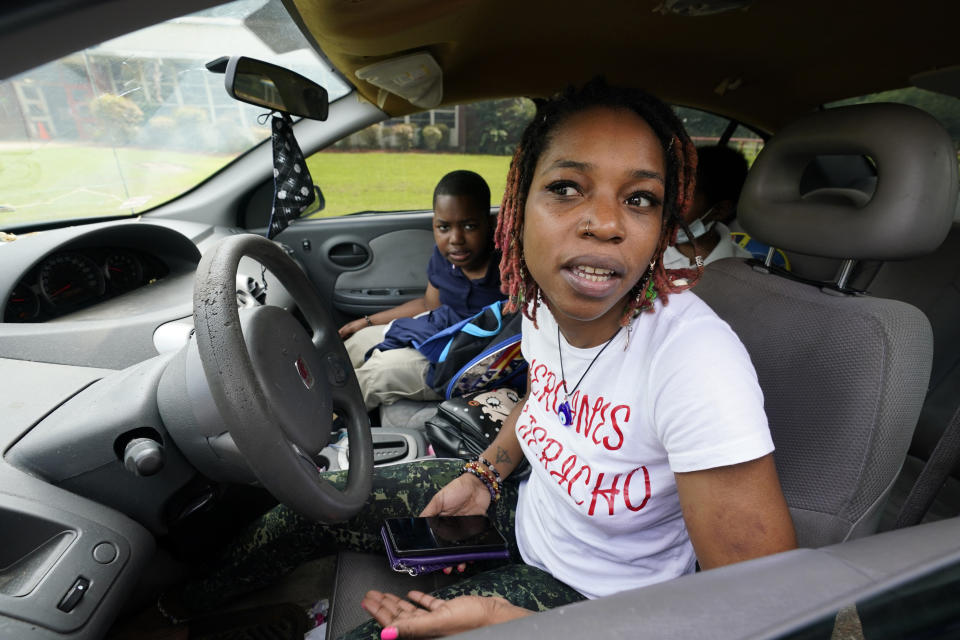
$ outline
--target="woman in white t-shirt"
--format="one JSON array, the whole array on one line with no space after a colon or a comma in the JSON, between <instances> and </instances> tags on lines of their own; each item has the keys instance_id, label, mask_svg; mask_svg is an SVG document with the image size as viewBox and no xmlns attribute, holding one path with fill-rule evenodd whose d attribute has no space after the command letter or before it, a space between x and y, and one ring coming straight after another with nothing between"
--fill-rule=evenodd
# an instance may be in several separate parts
<instances>
[{"instance_id":1,"label":"woman in white t-shirt","mask_svg":"<svg viewBox=\"0 0 960 640\"><path fill-rule=\"evenodd\" d=\"M484 514L500 496L504 480L525 457L533 472L519 487L515 520L516 540L523 563L546 576L541 588L552 596L565 590L592 598L665 580L694 571L697 561L703 570L795 547L795 533L775 470L762 397L750 359L736 336L689 288L699 275L696 270L665 270L661 258L692 200L697 152L671 109L639 90L612 88L600 79L541 104L513 159L497 229L502 279L512 302L524 312L522 349L531 369L526 401L517 405L492 445L431 499L421 515ZM381 639L446 635L534 613L512 602L509 585L492 597L465 595L446 600L412 591L406 599L371 590L362 604L383 627Z\"/></svg>"},{"instance_id":2,"label":"woman in white t-shirt","mask_svg":"<svg viewBox=\"0 0 960 640\"><path fill-rule=\"evenodd\" d=\"M641 91L611 87L598 80L541 103L512 163L497 229L503 283L512 303L524 311L522 348L530 369L527 398L510 414L496 439L478 460L430 459L375 468L371 497L357 516L338 524L314 523L281 504L258 519L203 572L163 595L158 604L168 618L180 620L218 608L228 599L265 584L311 558L345 549L383 552L380 529L387 516L490 514L511 545L511 561L491 567L474 566L457 582L431 595L411 591L407 599L371 590L361 602L374 619L346 634L351 639L443 636L528 615L536 611L667 580L695 570L696 563L706 569L792 548L796 538L770 455L773 449L754 369L744 348L728 326L688 289L700 274L696 269L665 270L662 257L693 197L696 151L671 108ZM508 478L524 457L532 468L528 479ZM347 471L323 473L333 485L344 486Z\"/></svg>"}]
</instances>

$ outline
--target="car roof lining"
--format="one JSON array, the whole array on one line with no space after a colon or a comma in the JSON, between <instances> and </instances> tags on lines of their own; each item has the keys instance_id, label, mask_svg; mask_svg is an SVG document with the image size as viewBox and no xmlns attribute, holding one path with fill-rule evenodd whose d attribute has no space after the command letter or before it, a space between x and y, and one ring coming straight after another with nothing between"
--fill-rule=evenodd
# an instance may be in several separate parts
<instances>
[{"instance_id":1,"label":"car roof lining","mask_svg":"<svg viewBox=\"0 0 960 640\"><path fill-rule=\"evenodd\" d=\"M610 82L640 86L673 103L704 109L770 132L822 104L845 98L909 86L913 76L954 66L954 25L960 21L960 3L918 0L905 10L864 5L857 0L806 0L802 2L756 2L748 10L694 17L656 14L660 0L608 3L605 11L586 10L581 2L558 0L545 9L542 5L501 0L380 0L376 2L333 0L282 0L334 66L358 88L359 95L376 104L378 89L354 76L357 68L414 51L429 51L444 69L444 105L520 95L542 97L602 73ZM219 4L220 0L180 0L146 5L128 0L69 1L41 0L7 4L0 11L0 32L7 47L19 55L0 58L0 79L136 28ZM383 109L392 116L414 113L419 109L397 96L388 98ZM493 26L487 16L503 16ZM34 46L42 34L43 48Z\"/></svg>"},{"instance_id":2,"label":"car roof lining","mask_svg":"<svg viewBox=\"0 0 960 640\"><path fill-rule=\"evenodd\" d=\"M909 85L911 75L949 65L954 58L953 26L960 17L960 4L918 0L906 11L886 11L855 0L808 0L802 3L757 2L747 10L696 17L657 14L659 0L607 3L604 11L589 10L578 0L558 0L548 6L504 0L383 0L376 2L345 2L341 0L283 0L292 13L297 11L328 59L354 83L363 97L376 103L378 88L357 79L354 71L374 62L418 51L429 51L444 70L444 105L520 95L542 98L570 83L581 83L600 73L612 82L640 86L673 103L702 108L770 131L825 102ZM419 110L406 101L391 95L383 108L394 117ZM503 16L493 26L489 16Z\"/></svg>"}]
</instances>

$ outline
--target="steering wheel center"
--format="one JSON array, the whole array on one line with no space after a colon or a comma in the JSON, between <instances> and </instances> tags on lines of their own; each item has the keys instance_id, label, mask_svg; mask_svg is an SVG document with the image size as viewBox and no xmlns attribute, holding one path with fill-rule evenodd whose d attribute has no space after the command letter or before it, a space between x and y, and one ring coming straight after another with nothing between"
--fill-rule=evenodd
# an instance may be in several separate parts
<instances>
[{"instance_id":1,"label":"steering wheel center","mask_svg":"<svg viewBox=\"0 0 960 640\"><path fill-rule=\"evenodd\" d=\"M308 455L316 455L329 441L333 411L331 395L327 381L322 378L324 369L321 358L304 327L289 313L278 307L264 306L241 315L241 325L252 364L265 394L270 400L272 409L286 437Z\"/></svg>"}]
</instances>

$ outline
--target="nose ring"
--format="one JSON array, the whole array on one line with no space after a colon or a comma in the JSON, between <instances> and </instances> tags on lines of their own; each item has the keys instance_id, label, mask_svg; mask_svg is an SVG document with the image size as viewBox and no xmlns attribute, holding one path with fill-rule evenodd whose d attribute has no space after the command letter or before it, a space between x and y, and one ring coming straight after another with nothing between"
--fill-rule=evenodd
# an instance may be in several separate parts
<instances>
[{"instance_id":1,"label":"nose ring","mask_svg":"<svg viewBox=\"0 0 960 640\"><path fill-rule=\"evenodd\" d=\"M590 221L588 220L585 227L583 231L584 235L588 236L592 235L590 231Z\"/></svg>"}]
</instances>

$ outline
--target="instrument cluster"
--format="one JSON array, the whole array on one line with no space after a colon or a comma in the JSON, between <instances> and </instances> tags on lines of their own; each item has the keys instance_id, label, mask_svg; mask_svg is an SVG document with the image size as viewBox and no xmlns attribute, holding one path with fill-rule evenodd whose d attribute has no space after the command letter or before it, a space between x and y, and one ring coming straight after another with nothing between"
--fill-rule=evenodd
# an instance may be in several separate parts
<instances>
[{"instance_id":1,"label":"instrument cluster","mask_svg":"<svg viewBox=\"0 0 960 640\"><path fill-rule=\"evenodd\" d=\"M6 301L3 321L17 323L42 322L86 308L135 289L151 284L166 275L170 269L157 258L137 249L114 247L96 247L58 251L47 256L38 264L16 285Z\"/></svg>"}]
</instances>

